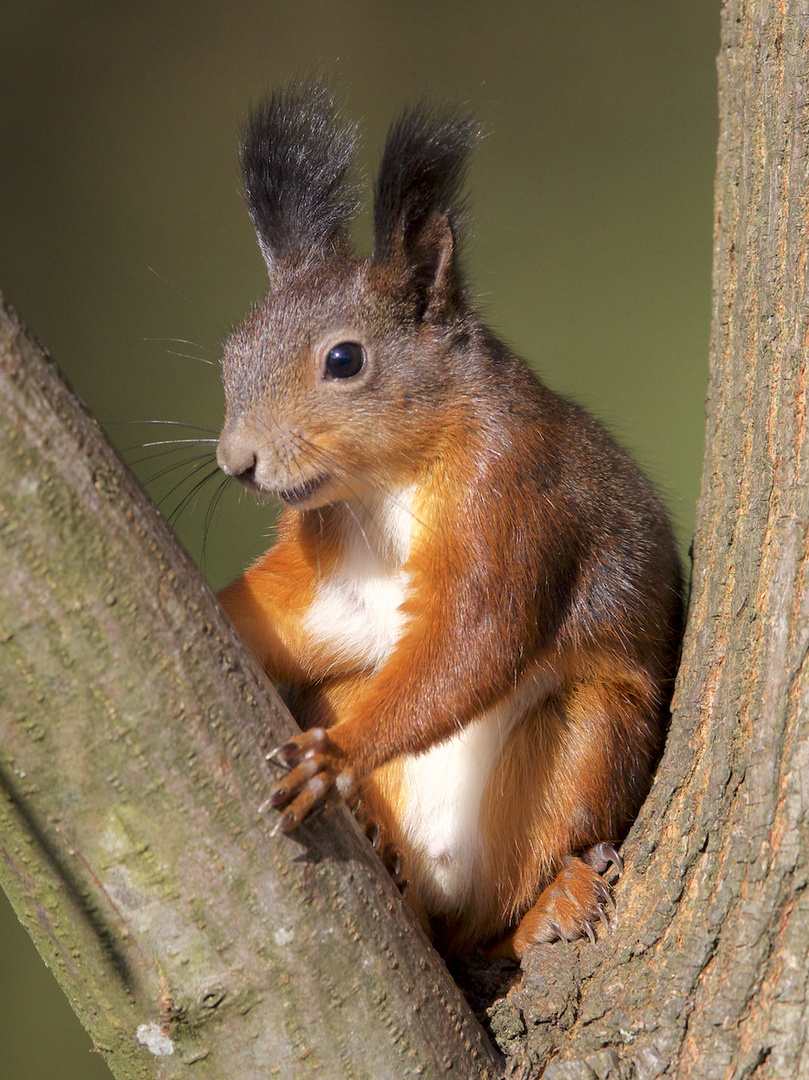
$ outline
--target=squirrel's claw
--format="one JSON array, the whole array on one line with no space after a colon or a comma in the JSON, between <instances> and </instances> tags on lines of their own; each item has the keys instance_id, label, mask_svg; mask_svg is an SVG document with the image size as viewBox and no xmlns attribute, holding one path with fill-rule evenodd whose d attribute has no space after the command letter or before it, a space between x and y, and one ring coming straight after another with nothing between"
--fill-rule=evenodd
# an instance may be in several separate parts
<instances>
[{"instance_id":1,"label":"squirrel's claw","mask_svg":"<svg viewBox=\"0 0 809 1080\"><path fill-rule=\"evenodd\" d=\"M602 842L594 845L581 854L580 858L599 874L603 875L611 865L615 867L619 878L623 875L623 861L615 846L610 843Z\"/></svg>"},{"instance_id":2,"label":"squirrel's claw","mask_svg":"<svg viewBox=\"0 0 809 1080\"><path fill-rule=\"evenodd\" d=\"M271 808L284 810L272 830L272 835L291 832L333 797L348 794L353 786L353 777L324 729L316 728L292 738L267 756L289 771L272 789L260 810Z\"/></svg>"}]
</instances>

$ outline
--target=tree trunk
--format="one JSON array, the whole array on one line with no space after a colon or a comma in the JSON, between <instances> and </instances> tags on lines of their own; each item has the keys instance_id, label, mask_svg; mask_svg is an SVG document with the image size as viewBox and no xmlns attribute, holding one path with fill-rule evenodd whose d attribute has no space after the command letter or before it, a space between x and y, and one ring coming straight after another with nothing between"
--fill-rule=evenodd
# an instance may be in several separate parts
<instances>
[{"instance_id":1,"label":"tree trunk","mask_svg":"<svg viewBox=\"0 0 809 1080\"><path fill-rule=\"evenodd\" d=\"M65 428L31 404L13 423L16 442L0 491L8 511L0 527L5 597L0 649L4 747L4 884L119 1076L178 1076L194 1061L194 1076L250 1076L274 1061L280 1075L405 1076L419 1064L439 1076L445 1051L457 1075L474 1075L466 1039L481 1056L480 1076L496 1068L453 991L344 817L310 827L302 842L271 837L255 812L267 785L261 752L283 736L286 719L269 701L267 684L222 623L212 599L154 514L82 417ZM809 815L809 593L809 449L805 440L809 314L805 293L809 191L809 0L728 0L723 9L712 348L705 468L694 549L693 595L670 737L654 788L628 841L612 931L596 943L544 945L530 957L521 983L490 1012L511 1076L621 1080L809 1077L807 998ZM174 1058L154 1058L136 1042L138 1026L152 1023L142 1034L158 1050L161 1031L173 1039ZM0 413L8 415L7 391L0 388ZM28 370L34 391L44 375ZM67 409L60 390L55 417Z\"/></svg>"},{"instance_id":2,"label":"tree trunk","mask_svg":"<svg viewBox=\"0 0 809 1080\"><path fill-rule=\"evenodd\" d=\"M290 734L290 722L266 678L243 649L196 569L94 423L0 296L0 580L3 584L0 636L0 882L117 1078L249 1080L253 1077L492 1077L501 1071L497 1056L440 961L410 917L367 842L343 808L292 837L275 836L258 810L271 780L264 754Z\"/></svg>"},{"instance_id":3,"label":"tree trunk","mask_svg":"<svg viewBox=\"0 0 809 1080\"><path fill-rule=\"evenodd\" d=\"M724 7L719 61L720 135L716 192L714 294L706 453L695 541L691 605L670 737L654 788L626 846L627 870L618 888L614 931L596 946L547 946L534 957L522 987L496 1008L494 1026L512 1053L512 1072L550 1078L786 1078L808 1077L809 893L807 889L809 793L809 445L806 440L809 313L806 291L809 172L809 6L806 0L730 0Z\"/></svg>"}]
</instances>

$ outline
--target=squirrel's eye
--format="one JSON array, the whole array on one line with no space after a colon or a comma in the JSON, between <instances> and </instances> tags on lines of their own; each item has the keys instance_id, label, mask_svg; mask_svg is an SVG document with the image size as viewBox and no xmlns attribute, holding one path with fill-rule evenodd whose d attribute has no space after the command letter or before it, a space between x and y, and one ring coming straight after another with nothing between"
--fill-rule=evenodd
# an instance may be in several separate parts
<instances>
[{"instance_id":1,"label":"squirrel's eye","mask_svg":"<svg viewBox=\"0 0 809 1080\"><path fill-rule=\"evenodd\" d=\"M353 377L361 371L365 363L365 352L360 344L352 342L342 342L331 348L326 356L325 373L328 377L335 379L344 379Z\"/></svg>"}]
</instances>

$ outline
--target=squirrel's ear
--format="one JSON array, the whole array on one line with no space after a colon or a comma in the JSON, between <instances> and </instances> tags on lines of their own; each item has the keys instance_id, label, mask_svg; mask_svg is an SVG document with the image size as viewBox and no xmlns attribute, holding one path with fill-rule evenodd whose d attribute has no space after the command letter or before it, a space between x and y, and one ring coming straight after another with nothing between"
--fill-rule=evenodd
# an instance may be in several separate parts
<instances>
[{"instance_id":1,"label":"squirrel's ear","mask_svg":"<svg viewBox=\"0 0 809 1080\"><path fill-rule=\"evenodd\" d=\"M384 267L403 293L412 297L420 318L439 320L464 304L464 293L458 258L459 229L464 210L460 195L470 154L479 132L471 116L459 116L453 113L436 113L423 104L405 111L389 132L377 179L374 207L374 261Z\"/></svg>"},{"instance_id":2,"label":"squirrel's ear","mask_svg":"<svg viewBox=\"0 0 809 1080\"><path fill-rule=\"evenodd\" d=\"M425 223L417 234L411 237L409 249L403 247L404 233L397 237L398 260L406 278L405 289L412 292L417 301L420 318L440 320L462 305L463 294L457 262L455 238L448 217L436 211Z\"/></svg>"},{"instance_id":3,"label":"squirrel's ear","mask_svg":"<svg viewBox=\"0 0 809 1080\"><path fill-rule=\"evenodd\" d=\"M244 183L244 193L272 283L276 284L289 273L300 271L332 254L335 248L347 244L347 224L357 208L356 194L345 181L356 148L356 125L339 123L330 89L323 81L295 85L272 95L251 113L243 133L240 152Z\"/></svg>"}]
</instances>

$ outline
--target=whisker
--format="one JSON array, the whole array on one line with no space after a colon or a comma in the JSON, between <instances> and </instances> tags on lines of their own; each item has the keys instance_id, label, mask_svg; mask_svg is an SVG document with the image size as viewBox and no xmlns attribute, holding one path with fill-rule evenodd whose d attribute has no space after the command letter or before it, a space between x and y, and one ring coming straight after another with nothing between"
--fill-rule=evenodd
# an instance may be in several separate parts
<instances>
[{"instance_id":1,"label":"whisker","mask_svg":"<svg viewBox=\"0 0 809 1080\"><path fill-rule=\"evenodd\" d=\"M148 342L183 344L207 352L211 352L211 350L200 343L191 340L178 337L163 337L158 336L154 337L145 337L141 340Z\"/></svg>"},{"instance_id":2,"label":"whisker","mask_svg":"<svg viewBox=\"0 0 809 1080\"><path fill-rule=\"evenodd\" d=\"M379 494L378 489L363 477L353 473L332 455L298 434L296 441L299 447L306 451L305 461L316 464L320 461L327 462L332 470L339 474L350 491L353 500L363 512L367 522L371 523L383 539L382 531L371 509L363 499L356 485L363 485L370 493ZM369 551L374 550L354 510L343 500L344 504L349 511L357 526ZM398 505L412 516L414 520L418 520L412 509L392 495L387 495L395 505ZM272 437L271 418L261 417L268 437ZM293 463L302 480L307 479L299 461L295 459Z\"/></svg>"},{"instance_id":3,"label":"whisker","mask_svg":"<svg viewBox=\"0 0 809 1080\"><path fill-rule=\"evenodd\" d=\"M144 337L142 340L149 343L171 343L187 345L195 349L210 352L211 350L199 343L194 342L190 340L176 337ZM195 360L211 366L218 366L218 361L200 356L195 353L188 353L166 347L165 352L169 355Z\"/></svg>"},{"instance_id":4,"label":"whisker","mask_svg":"<svg viewBox=\"0 0 809 1080\"><path fill-rule=\"evenodd\" d=\"M166 494L161 502L171 495L185 480L189 479L203 468L214 460L213 455L196 455L192 457L187 457L160 470L143 479L143 484L148 485L167 476L180 469L198 462L195 467L185 474ZM146 457L144 461L151 459ZM162 455L153 455L157 457Z\"/></svg>"},{"instance_id":5,"label":"whisker","mask_svg":"<svg viewBox=\"0 0 809 1080\"><path fill-rule=\"evenodd\" d=\"M217 465L194 484L177 505L167 516L167 521L173 526L189 505L193 497L220 471ZM162 507L165 502L190 476L186 476L178 483L159 501L158 506ZM205 466L201 465L193 471L191 476Z\"/></svg>"},{"instance_id":6,"label":"whisker","mask_svg":"<svg viewBox=\"0 0 809 1080\"><path fill-rule=\"evenodd\" d=\"M214 438L196 438L192 439L180 439L153 441L141 444L142 448L146 448L158 446L202 444L214 445L218 443L218 439Z\"/></svg>"},{"instance_id":7,"label":"whisker","mask_svg":"<svg viewBox=\"0 0 809 1080\"><path fill-rule=\"evenodd\" d=\"M203 536L200 554L200 562L204 570L206 562L207 542L210 529L212 525L217 507L233 478L229 476L223 476L212 497L207 508L203 525Z\"/></svg>"},{"instance_id":8,"label":"whisker","mask_svg":"<svg viewBox=\"0 0 809 1080\"><path fill-rule=\"evenodd\" d=\"M351 506L349 501L345 500L342 500L343 504L346 508L354 520L360 533L364 540L369 552L373 552L373 549L359 519Z\"/></svg>"},{"instance_id":9,"label":"whisker","mask_svg":"<svg viewBox=\"0 0 809 1080\"><path fill-rule=\"evenodd\" d=\"M200 357L194 354L184 353L177 350L165 349L166 354L178 357L197 361L210 366L218 366L218 363L210 359Z\"/></svg>"},{"instance_id":10,"label":"whisker","mask_svg":"<svg viewBox=\"0 0 809 1080\"><path fill-rule=\"evenodd\" d=\"M165 285L183 300L183 301L198 318L200 324L210 326L210 316L201 310L198 305L194 304L180 289L161 274L152 266L147 266L147 269Z\"/></svg>"},{"instance_id":11,"label":"whisker","mask_svg":"<svg viewBox=\"0 0 809 1080\"><path fill-rule=\"evenodd\" d=\"M138 459L130 460L129 464L134 465L174 453L196 444L215 444L217 440L199 439L189 440L170 440L132 445L121 449L121 453L125 455L132 453L137 450L148 449L160 446L167 446L168 449L145 455Z\"/></svg>"},{"instance_id":12,"label":"whisker","mask_svg":"<svg viewBox=\"0 0 809 1080\"><path fill-rule=\"evenodd\" d=\"M106 425L114 426L127 425L168 425L182 427L207 433L211 435L218 436L218 429L213 428L206 426L183 421L163 419L155 419L133 420L130 419L126 420L115 420L105 421Z\"/></svg>"},{"instance_id":13,"label":"whisker","mask_svg":"<svg viewBox=\"0 0 809 1080\"><path fill-rule=\"evenodd\" d=\"M317 513L321 544L323 540L324 530L324 520L322 510L321 508L317 508ZM322 579L322 574L320 558L320 543L315 548L317 564L317 573L318 579Z\"/></svg>"},{"instance_id":14,"label":"whisker","mask_svg":"<svg viewBox=\"0 0 809 1080\"><path fill-rule=\"evenodd\" d=\"M298 436L299 442L304 445L313 452L313 456L310 460L316 461L320 459L329 463L333 470L341 474L344 479L349 479L364 486L374 493L380 493L378 489L364 477L349 470L333 455L322 448L316 446L301 436ZM412 508L390 491L383 493L387 499L400 509L409 514L418 525L433 533L433 528L415 514ZM352 493L365 511L369 510L361 501L357 492L352 488Z\"/></svg>"},{"instance_id":15,"label":"whisker","mask_svg":"<svg viewBox=\"0 0 809 1080\"><path fill-rule=\"evenodd\" d=\"M384 535L371 509L363 499L357 489L346 480L363 482L359 478L335 462L338 471L342 472L343 481L349 489L353 500L364 513L366 524L370 523L379 535L380 540L384 540ZM343 498L342 503L353 520L362 538L369 553L374 554L374 549L359 517L352 506L349 500ZM328 460L329 456L322 450L301 437L298 442L305 448L309 455L308 461ZM365 484L373 492L377 491L369 484Z\"/></svg>"},{"instance_id":16,"label":"whisker","mask_svg":"<svg viewBox=\"0 0 809 1080\"><path fill-rule=\"evenodd\" d=\"M133 468L146 462L158 461L160 459L179 453L181 448L170 448L168 449L147 454L137 458L129 459L128 464ZM195 454L190 457L186 456L180 460L179 464L196 461L204 455ZM131 447L125 453L130 453L134 450L139 449L139 447ZM213 454L205 454L204 457L212 459Z\"/></svg>"},{"instance_id":17,"label":"whisker","mask_svg":"<svg viewBox=\"0 0 809 1080\"><path fill-rule=\"evenodd\" d=\"M302 483L311 478L310 466L314 469L325 466L330 473L339 477L349 493L341 502L345 512L352 520L368 551L375 554L380 544L385 545L389 540L384 525L368 497L382 498L392 506L398 507L423 528L431 532L436 529L419 518L407 501L390 491L381 489L366 477L349 469L335 455L300 435L295 435L296 451L288 454L286 465L293 477L299 477ZM263 428L268 441L272 441L278 429L278 424L271 415L257 418ZM379 542L375 546L372 542L373 538ZM322 529L323 520L321 515L320 520Z\"/></svg>"}]
</instances>

